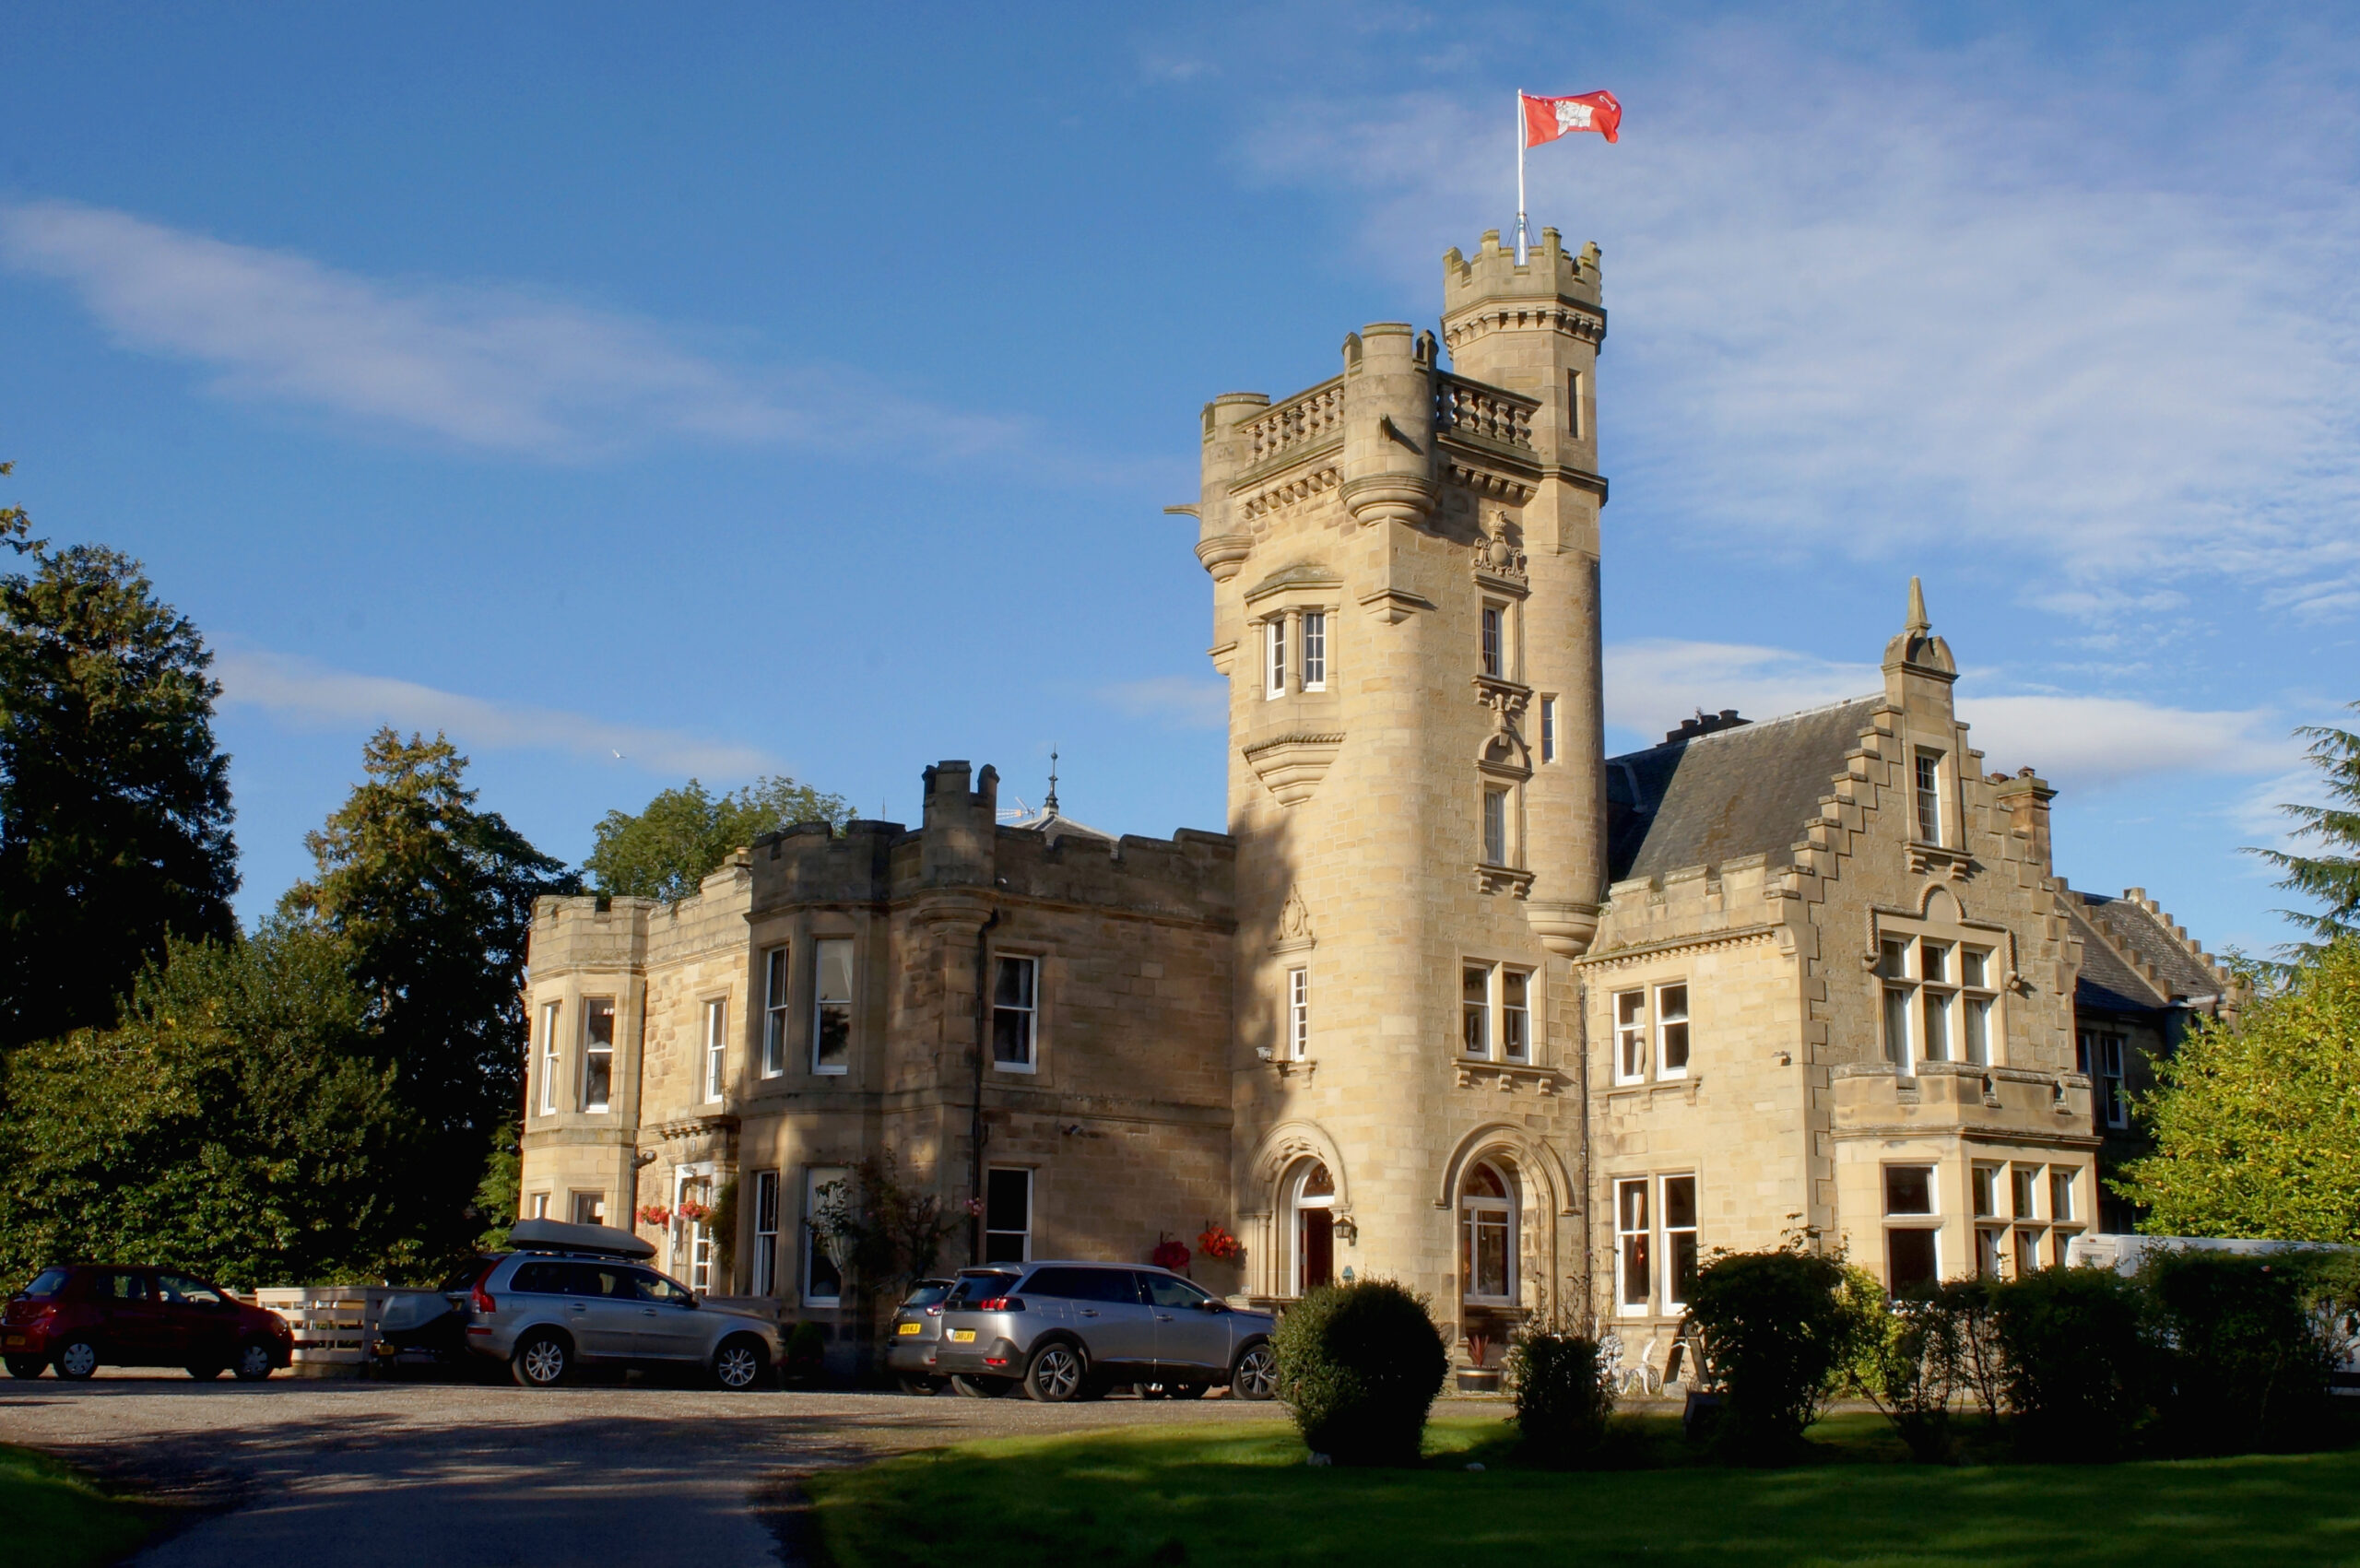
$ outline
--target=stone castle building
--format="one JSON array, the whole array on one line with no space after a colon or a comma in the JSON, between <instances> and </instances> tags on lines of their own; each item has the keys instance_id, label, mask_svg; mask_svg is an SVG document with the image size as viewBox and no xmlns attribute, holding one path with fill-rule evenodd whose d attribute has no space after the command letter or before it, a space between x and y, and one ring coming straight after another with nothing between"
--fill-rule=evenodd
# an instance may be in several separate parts
<instances>
[{"instance_id":1,"label":"stone castle building","mask_svg":"<svg viewBox=\"0 0 2360 1568\"><path fill-rule=\"evenodd\" d=\"M1675 1323L1701 1256L1815 1228L1891 1281L2046 1265L2082 1230L2123 1222L2100 1188L2100 1161L2128 1135L2123 1096L2192 1013L2222 1007L2227 975L2141 893L2103 900L2071 892L2051 866L2048 786L2030 772L1988 773L1952 706L1957 666L1915 586L1875 693L1764 723L1702 714L1646 751L1603 755L1596 361L1607 329L1597 248L1569 253L1552 230L1522 265L1494 235L1446 259L1440 335L1385 323L1346 336L1338 375L1284 400L1232 393L1204 407L1197 554L1212 580L1213 665L1230 683L1227 832L1111 838L1048 810L1004 822L993 770L949 760L926 770L923 821L800 825L750 844L682 903L549 898L536 911L524 1189L526 1211L640 1226L698 1290L775 1298L784 1316L848 1322L851 1299L804 1221L849 1167L890 1152L903 1181L962 1220L946 1257L1133 1257L1222 1225L1243 1253L1193 1265L1213 1289L1283 1300L1330 1278L1396 1277L1427 1292L1458 1333L1496 1333L1531 1313L1621 1321L1642 1337Z\"/></svg>"}]
</instances>

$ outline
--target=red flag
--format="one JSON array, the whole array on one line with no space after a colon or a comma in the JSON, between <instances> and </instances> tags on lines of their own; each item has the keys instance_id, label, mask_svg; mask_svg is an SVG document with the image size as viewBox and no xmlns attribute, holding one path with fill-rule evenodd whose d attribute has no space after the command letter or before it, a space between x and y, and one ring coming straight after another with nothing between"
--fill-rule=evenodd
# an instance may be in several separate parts
<instances>
[{"instance_id":1,"label":"red flag","mask_svg":"<svg viewBox=\"0 0 2360 1568\"><path fill-rule=\"evenodd\" d=\"M1617 141L1622 109L1611 91L1601 91L1564 97L1540 97L1519 93L1525 128L1524 147L1537 147L1573 132L1599 132L1609 143Z\"/></svg>"}]
</instances>

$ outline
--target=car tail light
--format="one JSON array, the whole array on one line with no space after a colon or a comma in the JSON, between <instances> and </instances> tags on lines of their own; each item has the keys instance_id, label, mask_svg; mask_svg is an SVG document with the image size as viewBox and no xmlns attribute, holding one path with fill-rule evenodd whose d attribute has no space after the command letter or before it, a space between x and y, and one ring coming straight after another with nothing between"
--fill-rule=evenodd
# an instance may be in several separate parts
<instances>
[{"instance_id":1,"label":"car tail light","mask_svg":"<svg viewBox=\"0 0 2360 1568\"><path fill-rule=\"evenodd\" d=\"M483 1283L479 1280L470 1291L470 1301L473 1310L487 1315L494 1314L497 1310L496 1299L484 1289Z\"/></svg>"},{"instance_id":2,"label":"car tail light","mask_svg":"<svg viewBox=\"0 0 2360 1568\"><path fill-rule=\"evenodd\" d=\"M1003 1296L987 1299L980 1303L978 1310L985 1312L1006 1312L1020 1313L1025 1310L1025 1305L1021 1297Z\"/></svg>"},{"instance_id":3,"label":"car tail light","mask_svg":"<svg viewBox=\"0 0 2360 1568\"><path fill-rule=\"evenodd\" d=\"M1009 1365L1009 1358L1001 1357L987 1357L984 1358L985 1364L997 1367Z\"/></svg>"}]
</instances>

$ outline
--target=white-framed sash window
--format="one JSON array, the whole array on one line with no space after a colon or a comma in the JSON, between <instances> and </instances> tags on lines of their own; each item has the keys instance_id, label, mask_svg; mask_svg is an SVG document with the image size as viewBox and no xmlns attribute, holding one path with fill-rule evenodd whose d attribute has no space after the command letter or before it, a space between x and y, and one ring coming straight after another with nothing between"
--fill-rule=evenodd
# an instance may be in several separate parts
<instances>
[{"instance_id":1,"label":"white-framed sash window","mask_svg":"<svg viewBox=\"0 0 2360 1568\"><path fill-rule=\"evenodd\" d=\"M1288 1010L1287 1015L1287 1054L1290 1060L1300 1061L1307 1059L1311 1028L1307 967L1297 966L1287 971Z\"/></svg>"},{"instance_id":2,"label":"white-framed sash window","mask_svg":"<svg viewBox=\"0 0 2360 1568\"><path fill-rule=\"evenodd\" d=\"M1033 1171L1021 1167L995 1167L987 1170L985 1203L985 1262L1023 1262L1031 1259L1033 1225Z\"/></svg>"},{"instance_id":3,"label":"white-framed sash window","mask_svg":"<svg viewBox=\"0 0 2360 1568\"><path fill-rule=\"evenodd\" d=\"M804 1220L801 1250L802 1298L805 1306L836 1307L843 1297L842 1274L813 1226L832 1188L849 1180L848 1169L839 1166L815 1166L807 1168L804 1200Z\"/></svg>"},{"instance_id":4,"label":"white-framed sash window","mask_svg":"<svg viewBox=\"0 0 2360 1568\"><path fill-rule=\"evenodd\" d=\"M848 938L829 938L814 941L814 1017L810 1067L815 1074L835 1076L848 1073L853 1015L854 942Z\"/></svg>"},{"instance_id":5,"label":"white-framed sash window","mask_svg":"<svg viewBox=\"0 0 2360 1568\"><path fill-rule=\"evenodd\" d=\"M1032 956L996 956L992 1018L993 1066L999 1070L1029 1073L1036 1070L1039 960Z\"/></svg>"},{"instance_id":6,"label":"white-framed sash window","mask_svg":"<svg viewBox=\"0 0 2360 1568\"><path fill-rule=\"evenodd\" d=\"M1287 653L1286 644L1286 623L1284 616L1274 616L1264 622L1264 654L1265 694L1267 699L1279 699L1286 694Z\"/></svg>"},{"instance_id":7,"label":"white-framed sash window","mask_svg":"<svg viewBox=\"0 0 2360 1568\"><path fill-rule=\"evenodd\" d=\"M790 983L789 947L782 945L767 949L764 959L764 1008L761 1075L767 1079L783 1075L786 1058Z\"/></svg>"},{"instance_id":8,"label":"white-framed sash window","mask_svg":"<svg viewBox=\"0 0 2360 1568\"><path fill-rule=\"evenodd\" d=\"M721 997L706 1000L702 1009L703 1030L702 1084L702 1098L707 1104L722 1102L726 1084L726 1001Z\"/></svg>"},{"instance_id":9,"label":"white-framed sash window","mask_svg":"<svg viewBox=\"0 0 2360 1568\"><path fill-rule=\"evenodd\" d=\"M773 1296L777 1288L778 1231L780 1213L780 1172L767 1169L753 1174L753 1229L752 1270L749 1290L756 1296Z\"/></svg>"},{"instance_id":10,"label":"white-framed sash window","mask_svg":"<svg viewBox=\"0 0 2360 1568\"><path fill-rule=\"evenodd\" d=\"M561 1002L550 1001L543 1004L540 1012L540 1113L552 1115L559 1110L559 1086L561 1066Z\"/></svg>"},{"instance_id":11,"label":"white-framed sash window","mask_svg":"<svg viewBox=\"0 0 2360 1568\"><path fill-rule=\"evenodd\" d=\"M1321 611L1304 611L1301 618L1303 690L1318 691L1326 690L1328 681L1328 656L1325 613Z\"/></svg>"},{"instance_id":12,"label":"white-framed sash window","mask_svg":"<svg viewBox=\"0 0 2360 1568\"><path fill-rule=\"evenodd\" d=\"M584 998L584 1032L581 1105L585 1113L605 1113L610 1109L613 1082L613 1061L615 1043L616 1002L608 997Z\"/></svg>"}]
</instances>

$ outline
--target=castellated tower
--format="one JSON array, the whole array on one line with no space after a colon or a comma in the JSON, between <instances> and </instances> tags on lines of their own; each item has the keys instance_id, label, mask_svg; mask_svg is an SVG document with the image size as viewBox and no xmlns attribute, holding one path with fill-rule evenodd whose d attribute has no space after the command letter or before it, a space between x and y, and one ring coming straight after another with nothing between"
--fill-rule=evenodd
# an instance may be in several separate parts
<instances>
[{"instance_id":1,"label":"castellated tower","mask_svg":"<svg viewBox=\"0 0 2360 1568\"><path fill-rule=\"evenodd\" d=\"M1607 488L1596 471L1593 371L1605 325L1597 248L1570 255L1549 230L1524 266L1488 232L1475 255L1446 257L1443 339L1403 324L1375 323L1344 338L1339 375L1274 405L1265 395L1227 394L1204 408L1199 558L1215 582L1213 662L1231 682L1229 824L1238 843L1234 1173L1249 1291L1284 1296L1329 1277L1394 1277L1433 1294L1437 1316L1480 1333L1562 1298L1582 1265L1575 1179L1581 1126L1575 960L1594 935L1605 878L1599 613L1599 513Z\"/></svg>"}]
</instances>

